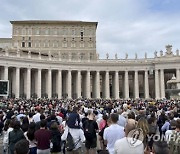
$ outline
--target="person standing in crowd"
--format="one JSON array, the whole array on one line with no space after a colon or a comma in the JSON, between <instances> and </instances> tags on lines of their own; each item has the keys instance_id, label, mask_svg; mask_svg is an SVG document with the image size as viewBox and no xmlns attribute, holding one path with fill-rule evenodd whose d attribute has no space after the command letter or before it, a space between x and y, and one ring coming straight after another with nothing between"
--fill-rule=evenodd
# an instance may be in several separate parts
<instances>
[{"instance_id":1,"label":"person standing in crowd","mask_svg":"<svg viewBox=\"0 0 180 154\"><path fill-rule=\"evenodd\" d=\"M26 132L27 131L29 126L29 122L28 117L24 116L26 117L22 117L22 121L21 128L23 132Z\"/></svg>"},{"instance_id":2,"label":"person standing in crowd","mask_svg":"<svg viewBox=\"0 0 180 154\"><path fill-rule=\"evenodd\" d=\"M68 127L68 125L66 125L64 132L61 137L62 142L63 141L67 141L66 140L68 136L68 133L70 133L73 139L75 147L74 148L72 151L67 151L67 154L81 154L82 148L81 150L82 146L82 143L85 142L85 138L83 130L79 127L76 126L78 125L74 125L74 127L71 123L71 127L73 128ZM74 121L73 123L75 124Z\"/></svg>"},{"instance_id":3,"label":"person standing in crowd","mask_svg":"<svg viewBox=\"0 0 180 154\"><path fill-rule=\"evenodd\" d=\"M39 121L35 123L36 125L36 126L35 130L39 130L40 129L40 125L42 120L46 120L44 119L46 118L44 114L41 114L40 117L40 121Z\"/></svg>"},{"instance_id":4,"label":"person standing in crowd","mask_svg":"<svg viewBox=\"0 0 180 154\"><path fill-rule=\"evenodd\" d=\"M150 149L151 148L146 147L144 151L144 154L174 154L169 152L171 151L169 149L166 141L160 141L162 140L158 141L155 141L153 144L152 153Z\"/></svg>"},{"instance_id":5,"label":"person standing in crowd","mask_svg":"<svg viewBox=\"0 0 180 154\"><path fill-rule=\"evenodd\" d=\"M8 154L8 149L9 135L9 131L10 133L13 129L13 121L9 119L7 119L5 123L4 130L3 135L4 133L3 140L3 148L4 154Z\"/></svg>"},{"instance_id":6,"label":"person standing in crowd","mask_svg":"<svg viewBox=\"0 0 180 154\"><path fill-rule=\"evenodd\" d=\"M148 143L148 139L147 135L149 134L149 128L148 121L144 118L143 117L139 119L137 124L137 128L138 128L142 129L144 138L143 142L144 146L145 147L146 147Z\"/></svg>"},{"instance_id":7,"label":"person standing in crowd","mask_svg":"<svg viewBox=\"0 0 180 154\"><path fill-rule=\"evenodd\" d=\"M120 114L122 114L122 110L120 110L118 111L119 117L118 122L117 122L120 126L125 127L127 121L125 117L122 115Z\"/></svg>"},{"instance_id":8,"label":"person standing in crowd","mask_svg":"<svg viewBox=\"0 0 180 154\"><path fill-rule=\"evenodd\" d=\"M35 134L35 130L36 124L33 122L32 121L29 125L29 127L27 131L27 132L24 133L24 135L26 139L29 143L29 154L37 154L37 146L34 134Z\"/></svg>"},{"instance_id":9,"label":"person standing in crowd","mask_svg":"<svg viewBox=\"0 0 180 154\"><path fill-rule=\"evenodd\" d=\"M94 154L96 153L97 141L97 137L96 133L98 132L98 125L96 121L95 120L95 116L93 112L92 111L88 111L88 120L85 121L83 125L84 132L86 140L85 142L85 146L87 151L86 154Z\"/></svg>"},{"instance_id":10,"label":"person standing in crowd","mask_svg":"<svg viewBox=\"0 0 180 154\"><path fill-rule=\"evenodd\" d=\"M46 120L42 120L40 125L40 129L35 132L35 138L37 142L37 154L50 154L50 147L51 133L50 131L46 129L47 125L47 121Z\"/></svg>"},{"instance_id":11,"label":"person standing in crowd","mask_svg":"<svg viewBox=\"0 0 180 154\"><path fill-rule=\"evenodd\" d=\"M135 124L132 120L128 121L125 127L125 137L120 139L115 142L114 149L114 154L128 154L126 153L131 154L143 154L144 152L144 148L143 143L142 141L137 139L136 142L135 141L133 145L130 144L132 140L133 141L134 138L131 136L128 137L129 132L136 129L136 124Z\"/></svg>"},{"instance_id":12,"label":"person standing in crowd","mask_svg":"<svg viewBox=\"0 0 180 154\"><path fill-rule=\"evenodd\" d=\"M32 117L34 118L32 118L35 123L39 122L40 120L40 114L41 116L40 112L40 108L37 108L36 111L37 113Z\"/></svg>"},{"instance_id":13,"label":"person standing in crowd","mask_svg":"<svg viewBox=\"0 0 180 154\"><path fill-rule=\"evenodd\" d=\"M164 109L159 117L159 118L157 122L159 128L160 136L163 134L162 129L161 129L165 122L167 118L165 114L165 113Z\"/></svg>"},{"instance_id":14,"label":"person standing in crowd","mask_svg":"<svg viewBox=\"0 0 180 154\"><path fill-rule=\"evenodd\" d=\"M14 147L16 143L22 139L25 139L23 131L20 129L20 122L18 121L14 121L13 128L14 129L10 132L9 133L9 149L8 150L9 154L14 154Z\"/></svg>"},{"instance_id":15,"label":"person standing in crowd","mask_svg":"<svg viewBox=\"0 0 180 154\"><path fill-rule=\"evenodd\" d=\"M104 136L103 134L104 142L107 143L107 150L108 150L110 154L114 154L114 145L117 140L122 138L126 136L125 135L124 128L123 127L118 125L117 123L119 118L119 115L114 113L110 115L111 125L104 130Z\"/></svg>"},{"instance_id":16,"label":"person standing in crowd","mask_svg":"<svg viewBox=\"0 0 180 154\"><path fill-rule=\"evenodd\" d=\"M51 154L60 154L61 150L61 134L58 128L58 126L57 122L53 121L55 122L51 123L50 127L51 135L52 135L51 140L52 147L51 148Z\"/></svg>"},{"instance_id":17,"label":"person standing in crowd","mask_svg":"<svg viewBox=\"0 0 180 154\"><path fill-rule=\"evenodd\" d=\"M170 151L171 154L179 154L180 150L180 120L179 118L176 122L176 129L171 132L173 133L169 136L168 143Z\"/></svg>"},{"instance_id":18,"label":"person standing in crowd","mask_svg":"<svg viewBox=\"0 0 180 154\"><path fill-rule=\"evenodd\" d=\"M165 132L170 129L170 121L169 116L166 116L165 118L165 122L161 128L161 130L163 134L164 136L165 134Z\"/></svg>"},{"instance_id":19,"label":"person standing in crowd","mask_svg":"<svg viewBox=\"0 0 180 154\"><path fill-rule=\"evenodd\" d=\"M14 153L17 154L29 154L29 142L27 140L23 139L19 141L15 144L15 148Z\"/></svg>"},{"instance_id":20,"label":"person standing in crowd","mask_svg":"<svg viewBox=\"0 0 180 154\"><path fill-rule=\"evenodd\" d=\"M80 127L80 117L78 111L79 113L79 107L75 106L74 105L72 113L70 113L67 121L67 124L69 128L75 128L79 129Z\"/></svg>"}]
</instances>

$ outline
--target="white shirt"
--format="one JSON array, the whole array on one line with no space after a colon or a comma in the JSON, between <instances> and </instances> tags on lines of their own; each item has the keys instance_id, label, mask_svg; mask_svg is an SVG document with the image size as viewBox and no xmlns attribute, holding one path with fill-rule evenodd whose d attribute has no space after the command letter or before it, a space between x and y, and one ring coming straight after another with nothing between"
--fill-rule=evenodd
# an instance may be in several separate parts
<instances>
[{"instance_id":1,"label":"white shirt","mask_svg":"<svg viewBox=\"0 0 180 154\"><path fill-rule=\"evenodd\" d=\"M9 140L9 133L14 129L11 127L10 126L6 132L4 132L3 143L3 145L8 144Z\"/></svg>"},{"instance_id":2,"label":"white shirt","mask_svg":"<svg viewBox=\"0 0 180 154\"><path fill-rule=\"evenodd\" d=\"M39 112L35 114L32 119L34 119L32 120L36 123L40 121L40 116L41 114Z\"/></svg>"},{"instance_id":3,"label":"white shirt","mask_svg":"<svg viewBox=\"0 0 180 154\"><path fill-rule=\"evenodd\" d=\"M126 153L131 154L144 154L144 147L142 141L138 140L137 141L136 143L138 144L135 146L133 146L128 142L127 137L123 137L125 138L120 139L115 142L114 149L114 154L128 154Z\"/></svg>"},{"instance_id":4,"label":"white shirt","mask_svg":"<svg viewBox=\"0 0 180 154\"><path fill-rule=\"evenodd\" d=\"M61 140L66 140L67 139L68 131L69 131L73 138L75 144L77 144L74 150L75 150L81 147L82 146L82 142L86 141L85 140L85 138L84 133L82 129L78 129L70 128L67 126L66 125L65 130L61 137Z\"/></svg>"},{"instance_id":5,"label":"white shirt","mask_svg":"<svg viewBox=\"0 0 180 154\"><path fill-rule=\"evenodd\" d=\"M167 130L165 133L165 137L168 144L171 138L171 135L174 134L172 133L176 131L171 130Z\"/></svg>"},{"instance_id":6,"label":"white shirt","mask_svg":"<svg viewBox=\"0 0 180 154\"><path fill-rule=\"evenodd\" d=\"M117 140L123 138L125 135L124 128L122 127L117 124L113 124L111 125L104 130L104 132L103 136L104 140L107 140L107 148L110 154L114 154L114 145Z\"/></svg>"}]
</instances>

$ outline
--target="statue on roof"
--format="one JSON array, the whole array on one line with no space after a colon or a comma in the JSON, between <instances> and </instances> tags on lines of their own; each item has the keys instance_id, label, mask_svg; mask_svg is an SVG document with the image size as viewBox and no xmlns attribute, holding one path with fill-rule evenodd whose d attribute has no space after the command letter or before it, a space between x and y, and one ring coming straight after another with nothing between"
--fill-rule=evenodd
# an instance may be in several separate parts
<instances>
[{"instance_id":1,"label":"statue on roof","mask_svg":"<svg viewBox=\"0 0 180 154\"><path fill-rule=\"evenodd\" d=\"M106 59L109 59L109 54L107 52L106 57Z\"/></svg>"},{"instance_id":2,"label":"statue on roof","mask_svg":"<svg viewBox=\"0 0 180 154\"><path fill-rule=\"evenodd\" d=\"M157 51L154 52L154 57L157 58Z\"/></svg>"},{"instance_id":3,"label":"statue on roof","mask_svg":"<svg viewBox=\"0 0 180 154\"><path fill-rule=\"evenodd\" d=\"M172 55L173 54L172 49L172 45L167 45L166 48L166 55Z\"/></svg>"},{"instance_id":4,"label":"statue on roof","mask_svg":"<svg viewBox=\"0 0 180 154\"><path fill-rule=\"evenodd\" d=\"M117 52L115 55L115 59L118 59Z\"/></svg>"},{"instance_id":5,"label":"statue on roof","mask_svg":"<svg viewBox=\"0 0 180 154\"><path fill-rule=\"evenodd\" d=\"M128 59L128 53L125 54L125 59Z\"/></svg>"},{"instance_id":6,"label":"statue on roof","mask_svg":"<svg viewBox=\"0 0 180 154\"><path fill-rule=\"evenodd\" d=\"M145 52L145 59L147 59L147 52Z\"/></svg>"},{"instance_id":7,"label":"statue on roof","mask_svg":"<svg viewBox=\"0 0 180 154\"><path fill-rule=\"evenodd\" d=\"M176 56L179 56L179 50L177 48L176 52Z\"/></svg>"},{"instance_id":8,"label":"statue on roof","mask_svg":"<svg viewBox=\"0 0 180 154\"><path fill-rule=\"evenodd\" d=\"M163 55L163 51L161 49L160 54L161 58Z\"/></svg>"},{"instance_id":9,"label":"statue on roof","mask_svg":"<svg viewBox=\"0 0 180 154\"><path fill-rule=\"evenodd\" d=\"M137 53L135 53L135 59L139 58L138 57Z\"/></svg>"}]
</instances>

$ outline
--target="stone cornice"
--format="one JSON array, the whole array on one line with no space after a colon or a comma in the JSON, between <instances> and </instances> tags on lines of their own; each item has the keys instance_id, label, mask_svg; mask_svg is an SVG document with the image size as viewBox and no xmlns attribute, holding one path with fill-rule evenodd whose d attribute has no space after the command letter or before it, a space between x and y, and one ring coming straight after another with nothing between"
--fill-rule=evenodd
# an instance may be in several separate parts
<instances>
[{"instance_id":1,"label":"stone cornice","mask_svg":"<svg viewBox=\"0 0 180 154\"><path fill-rule=\"evenodd\" d=\"M97 26L98 22L94 22L80 21L66 21L52 20L23 20L21 21L10 21L11 24L95 24L97 28Z\"/></svg>"},{"instance_id":2,"label":"stone cornice","mask_svg":"<svg viewBox=\"0 0 180 154\"><path fill-rule=\"evenodd\" d=\"M153 69L155 68L160 69L178 68L180 68L180 57L178 57L164 61L157 61L156 59L136 60L109 60L87 61L81 61L77 62L69 61L65 61L51 60L43 59L39 60L38 58L36 59L30 59L22 57L6 56L2 56L1 54L0 59L0 65L7 65L10 67L16 67L18 66L24 68L30 67L35 68L39 68L46 69L50 67L50 65L52 69L57 69L61 68L65 70L66 70L70 67L74 70L79 70L77 69L86 70L87 70L88 67L91 71L102 70L107 70L107 68L111 71L116 71L116 70L120 71L124 71L126 69L129 71L137 70L142 71L140 70Z\"/></svg>"}]
</instances>

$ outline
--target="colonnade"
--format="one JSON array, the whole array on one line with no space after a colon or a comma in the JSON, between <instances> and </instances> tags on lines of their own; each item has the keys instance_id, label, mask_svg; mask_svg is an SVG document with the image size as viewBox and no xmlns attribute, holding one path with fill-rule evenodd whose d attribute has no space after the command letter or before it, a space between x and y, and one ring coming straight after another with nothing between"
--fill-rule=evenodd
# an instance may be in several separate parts
<instances>
[{"instance_id":1,"label":"colonnade","mask_svg":"<svg viewBox=\"0 0 180 154\"><path fill-rule=\"evenodd\" d=\"M112 71L106 70L102 71L98 70L95 71L91 70L70 70L51 69L29 68L24 68L14 67L2 66L1 76L1 80L8 80L12 83L10 89L15 96L17 98L21 97L20 93L25 93L27 99L31 98L34 92L37 96L39 98L43 97L43 93L46 93L48 98L52 98L54 93L56 93L56 97L60 98L82 98L80 97L89 98L102 98L109 99L111 98L116 99L120 99L120 91L122 91L124 100L129 98L129 73L133 74L134 98L140 98L139 80L139 74L140 72L143 76L144 98L146 99L150 98L149 79L149 74L148 70L139 71L137 70L131 71L127 70L121 71ZM154 78L155 99L165 98L165 90L164 69L155 69L153 74ZM179 80L180 76L180 71L179 67L176 71L176 76ZM120 74L122 77L122 84L120 84Z\"/></svg>"}]
</instances>

